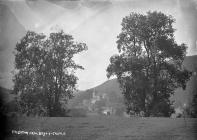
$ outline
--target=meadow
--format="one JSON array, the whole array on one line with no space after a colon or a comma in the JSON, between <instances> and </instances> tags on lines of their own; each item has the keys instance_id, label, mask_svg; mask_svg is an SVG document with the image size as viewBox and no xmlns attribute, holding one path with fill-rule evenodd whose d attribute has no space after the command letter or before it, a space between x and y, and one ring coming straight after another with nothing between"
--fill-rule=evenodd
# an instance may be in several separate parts
<instances>
[{"instance_id":1,"label":"meadow","mask_svg":"<svg viewBox=\"0 0 197 140\"><path fill-rule=\"evenodd\" d=\"M67 118L59 117L27 117L13 118L9 120L10 126L9 124L8 135L7 140L195 140L197 135L197 119L189 118L183 119L185 118L139 118L135 117L131 118L127 118L112 116L92 116L88 117L65 117ZM12 133L13 130L19 131L36 132L64 132L66 135L44 135L46 136L38 135L16 134Z\"/></svg>"}]
</instances>

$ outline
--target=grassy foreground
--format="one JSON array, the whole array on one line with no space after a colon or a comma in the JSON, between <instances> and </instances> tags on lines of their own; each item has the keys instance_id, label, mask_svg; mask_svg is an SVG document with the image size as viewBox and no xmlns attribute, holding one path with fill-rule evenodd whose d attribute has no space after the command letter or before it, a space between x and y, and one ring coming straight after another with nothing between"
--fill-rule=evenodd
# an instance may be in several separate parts
<instances>
[{"instance_id":1,"label":"grassy foreground","mask_svg":"<svg viewBox=\"0 0 197 140\"><path fill-rule=\"evenodd\" d=\"M95 117L73 118L54 117L32 118L29 117L27 118L14 118L11 120L10 127L8 131L9 136L6 138L9 140L142 140L140 139L147 140L195 140L197 135L197 119L187 118L185 122L183 118L125 118L109 116L99 116ZM48 135L43 136L39 135L14 134L13 134L12 130L20 131L49 132L65 132L65 135L58 136Z\"/></svg>"}]
</instances>

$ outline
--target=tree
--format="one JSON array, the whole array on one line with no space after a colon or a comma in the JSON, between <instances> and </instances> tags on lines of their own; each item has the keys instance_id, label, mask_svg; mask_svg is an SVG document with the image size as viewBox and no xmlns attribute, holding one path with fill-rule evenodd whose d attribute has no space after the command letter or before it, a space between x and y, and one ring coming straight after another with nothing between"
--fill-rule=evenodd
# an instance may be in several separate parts
<instances>
[{"instance_id":1,"label":"tree","mask_svg":"<svg viewBox=\"0 0 197 140\"><path fill-rule=\"evenodd\" d=\"M193 99L191 105L191 112L190 113L192 117L197 118L197 95L196 92L193 96Z\"/></svg>"},{"instance_id":2,"label":"tree","mask_svg":"<svg viewBox=\"0 0 197 140\"><path fill-rule=\"evenodd\" d=\"M65 104L69 99L73 97L73 93L76 88L77 77L75 75L75 70L79 69L83 69L83 67L75 63L73 59L74 55L87 49L86 44L82 43L75 43L72 36L66 34L62 31L50 34L48 38L45 34L38 34L29 30L27 33L16 46L15 63L16 73L13 80L14 82L14 91L20 95L20 104L22 109L22 113L26 113L28 115L39 115L54 116L61 115L63 104Z\"/></svg>"},{"instance_id":3,"label":"tree","mask_svg":"<svg viewBox=\"0 0 197 140\"><path fill-rule=\"evenodd\" d=\"M175 30L172 25L175 20L171 17L159 12L153 11L155 12L149 12L145 15L140 14L136 13L132 13L124 18L123 17L122 24L122 30L118 37L117 44L117 48L120 54L113 55L110 59L110 63L107 69L107 76L108 78L114 75L116 75L122 89L122 94L124 95L128 113L131 112L140 113L142 110L145 114L145 116L169 116L173 111L172 103L169 98L174 92L177 87L181 87L185 89L187 80L188 81L191 74L181 65L186 55L186 50L187 46L184 44L178 45L174 38L174 32Z\"/></svg>"},{"instance_id":4,"label":"tree","mask_svg":"<svg viewBox=\"0 0 197 140\"><path fill-rule=\"evenodd\" d=\"M192 89L193 87L192 92L193 96L192 101L190 104L189 113L188 114L192 117L197 118L197 86L196 88L197 80L197 75L196 74L197 66L195 66L195 71L193 72L193 76L191 80L192 80Z\"/></svg>"}]
</instances>

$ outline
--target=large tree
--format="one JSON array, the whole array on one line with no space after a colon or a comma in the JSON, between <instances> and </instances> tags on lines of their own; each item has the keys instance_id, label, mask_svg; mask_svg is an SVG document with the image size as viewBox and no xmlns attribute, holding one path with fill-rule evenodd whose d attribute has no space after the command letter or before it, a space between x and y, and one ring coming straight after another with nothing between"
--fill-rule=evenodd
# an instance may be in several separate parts
<instances>
[{"instance_id":1,"label":"large tree","mask_svg":"<svg viewBox=\"0 0 197 140\"><path fill-rule=\"evenodd\" d=\"M196 87L197 83L197 71L196 73L197 69L197 66L194 66L195 70L193 73L193 76L191 80L192 80L192 86L191 84L192 88L192 92L193 96L192 101L189 106L189 109L187 109L191 112L188 112L190 116L191 115L193 117L197 118L197 85Z\"/></svg>"},{"instance_id":2,"label":"large tree","mask_svg":"<svg viewBox=\"0 0 197 140\"><path fill-rule=\"evenodd\" d=\"M113 55L110 59L110 63L107 69L107 74L108 78L114 75L117 76L119 82L122 89L122 92L125 98L125 102L127 107L127 113L131 112L140 113L142 110L146 116L169 116L173 111L172 103L169 98L174 92L177 87L181 87L185 88L188 80L190 76L190 72L189 72L183 68L182 63L186 55L186 50L187 46L184 44L178 45L174 38L174 32L175 30L172 25L175 20L170 16L163 14L164 13L153 11L155 12L149 12L145 15L136 13L132 13L124 18L123 17L122 24L122 32L118 35L117 46L119 54Z\"/></svg>"},{"instance_id":3,"label":"large tree","mask_svg":"<svg viewBox=\"0 0 197 140\"><path fill-rule=\"evenodd\" d=\"M71 35L68 35L61 31L54 33L52 33L48 36L29 31L27 33L16 46L15 57L15 63L16 73L13 80L14 82L14 91L20 95L20 104L22 113L26 113L28 115L37 115L56 116L61 115L62 105L66 103L69 98L73 97L73 93L76 88L77 77L75 75L75 69L83 69L83 67L75 63L73 59L74 55L87 49L86 44L82 43L76 43Z\"/></svg>"}]
</instances>

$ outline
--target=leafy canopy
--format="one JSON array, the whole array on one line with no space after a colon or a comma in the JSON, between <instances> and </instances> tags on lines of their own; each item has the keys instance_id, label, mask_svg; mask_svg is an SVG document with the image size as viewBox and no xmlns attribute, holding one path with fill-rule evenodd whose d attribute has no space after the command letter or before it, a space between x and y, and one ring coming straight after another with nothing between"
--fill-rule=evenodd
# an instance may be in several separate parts
<instances>
[{"instance_id":1,"label":"leafy canopy","mask_svg":"<svg viewBox=\"0 0 197 140\"><path fill-rule=\"evenodd\" d=\"M133 111L138 114L141 111L145 112L145 115L148 116L152 115L155 116L169 116L173 112L172 103L169 98L174 92L177 87L186 87L186 83L190 76L190 73L182 67L182 63L186 55L186 51L187 47L185 44L178 45L174 38L174 32L175 30L172 25L174 23L175 19L160 12L153 11L155 12L149 12L145 15L133 13L123 18L122 23L122 28L121 32L118 36L117 47L119 54L113 55L110 59L110 63L107 69L107 76L108 78L114 75L117 76L119 82L123 92L122 92L125 97L125 102L127 106L128 113Z\"/></svg>"},{"instance_id":2,"label":"leafy canopy","mask_svg":"<svg viewBox=\"0 0 197 140\"><path fill-rule=\"evenodd\" d=\"M48 38L45 34L38 34L29 30L27 33L16 46L15 61L15 67L17 71L13 80L15 84L14 87L15 92L20 94L21 101L20 102L22 109L22 113L53 116L58 113L61 109L63 104L67 103L67 100L73 97L73 92L76 88L77 77L75 75L75 69L83 69L83 67L75 63L73 59L74 55L88 49L85 43L76 43L71 35L67 35L62 31L55 33L51 33Z\"/></svg>"}]
</instances>

